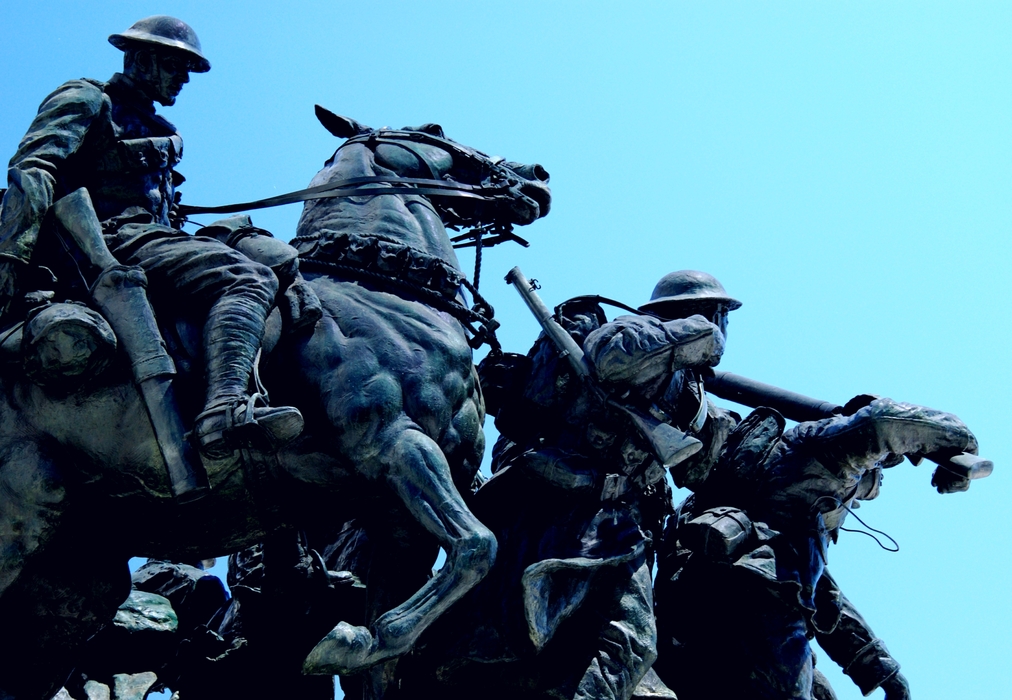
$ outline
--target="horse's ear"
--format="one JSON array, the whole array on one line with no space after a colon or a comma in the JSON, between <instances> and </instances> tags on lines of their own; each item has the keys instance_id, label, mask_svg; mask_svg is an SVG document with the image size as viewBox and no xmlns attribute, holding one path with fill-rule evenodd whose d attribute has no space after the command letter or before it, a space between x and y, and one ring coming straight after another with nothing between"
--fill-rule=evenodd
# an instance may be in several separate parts
<instances>
[{"instance_id":1,"label":"horse's ear","mask_svg":"<svg viewBox=\"0 0 1012 700\"><path fill-rule=\"evenodd\" d=\"M336 137L345 139L372 131L372 129L361 124L352 119L338 115L319 105L315 105L315 113L318 119L325 128Z\"/></svg>"},{"instance_id":2,"label":"horse's ear","mask_svg":"<svg viewBox=\"0 0 1012 700\"><path fill-rule=\"evenodd\" d=\"M446 138L446 134L443 134L442 125L431 123L426 123L419 126L405 126L404 128L405 132L418 132L442 139Z\"/></svg>"},{"instance_id":3,"label":"horse's ear","mask_svg":"<svg viewBox=\"0 0 1012 700\"><path fill-rule=\"evenodd\" d=\"M440 124L432 123L426 123L414 129L414 130L418 131L441 138L446 138L443 129Z\"/></svg>"}]
</instances>

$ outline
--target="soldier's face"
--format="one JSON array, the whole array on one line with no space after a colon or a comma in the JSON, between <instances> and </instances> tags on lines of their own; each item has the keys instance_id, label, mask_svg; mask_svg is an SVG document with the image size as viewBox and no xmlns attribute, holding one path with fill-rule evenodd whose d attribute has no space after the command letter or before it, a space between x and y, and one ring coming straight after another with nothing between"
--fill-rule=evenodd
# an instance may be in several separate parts
<instances>
[{"instance_id":1,"label":"soldier's face","mask_svg":"<svg viewBox=\"0 0 1012 700\"><path fill-rule=\"evenodd\" d=\"M723 335L727 338L728 318L728 309L722 305L717 308L717 309L712 318L710 319L715 325L719 327Z\"/></svg>"},{"instance_id":2,"label":"soldier's face","mask_svg":"<svg viewBox=\"0 0 1012 700\"><path fill-rule=\"evenodd\" d=\"M151 98L163 105L168 106L173 105L184 84L189 83L189 62L185 57L174 53L150 51L142 53L138 58L139 77Z\"/></svg>"}]
</instances>

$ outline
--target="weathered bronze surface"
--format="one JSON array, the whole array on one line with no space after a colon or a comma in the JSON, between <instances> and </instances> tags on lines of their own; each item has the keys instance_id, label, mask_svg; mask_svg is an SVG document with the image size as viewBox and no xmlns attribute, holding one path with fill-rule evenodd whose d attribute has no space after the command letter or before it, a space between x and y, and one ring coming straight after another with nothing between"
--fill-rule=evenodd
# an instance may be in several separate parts
<instances>
[{"instance_id":1,"label":"weathered bronze surface","mask_svg":"<svg viewBox=\"0 0 1012 700\"><path fill-rule=\"evenodd\" d=\"M20 375L21 348L11 348L0 415L3 557L0 561L0 617L7 636L20 640L0 666L0 688L13 697L49 697L63 683L85 640L109 621L127 593L126 557L136 552L183 560L247 546L282 528L331 521L335 491L349 508L385 522L386 511L447 550L448 564L417 591L388 586L386 612L367 627L341 623L312 652L305 668L315 673L354 672L406 652L425 627L481 578L495 556L495 539L466 507L453 481L468 488L481 459L483 412L465 326L477 318L461 297L459 268L443 223L524 225L547 213L550 195L544 183L445 138L436 124L389 133L365 129L338 151L313 183L358 177L456 179L463 187L489 185L497 195L444 204L439 198L377 189L354 198L321 200L307 204L296 242L310 275L302 299L322 300L322 319L297 333L265 335L267 315L279 290L276 272L214 238L188 235L173 227L175 164L182 152L179 136L153 109L152 100L171 105L190 71L208 68L194 39L178 44L178 19L144 19L113 42L127 47L124 72L108 84L74 80L50 95L14 158L0 225L8 325L51 299L36 288L88 302L89 260L51 242L50 208L64 193L86 186L102 226L104 243L121 264L138 266L160 318L165 343L174 350L181 415L200 446L209 481L209 494L187 505L174 503L162 453L130 371L148 358L125 357L77 386L40 387ZM274 357L262 359L262 375L281 397L314 416L301 440L286 447L302 425L296 409L261 409L247 393L251 367L262 342L274 346ZM57 271L57 280L40 280L42 263L62 257L44 268ZM139 319L149 312L127 305Z\"/></svg>"},{"instance_id":2,"label":"weathered bronze surface","mask_svg":"<svg viewBox=\"0 0 1012 700\"><path fill-rule=\"evenodd\" d=\"M867 395L838 406L714 370L725 352L729 312L742 306L711 274L686 269L666 275L639 309L596 296L576 297L550 311L517 267L507 276L544 330L525 356L501 351L492 309L477 291L481 247L521 239L511 231L547 215L552 202L545 168L495 159L447 138L439 124L377 130L317 106L318 120L343 142L305 190L236 205L197 208L180 203L182 138L153 105L171 106L191 74L211 70L194 30L178 19L157 15L108 38L124 55L124 69L107 82L72 80L47 96L12 161L0 211L0 636L0 700L142 698L152 689L171 688L184 700L227 697L330 698L335 673L349 699L628 700L758 697L826 700L835 696L812 658L812 637L866 694L881 686L889 700L911 697L898 664L829 574L826 553L854 508L878 495L883 470L925 458L939 464L931 483L942 493L960 492L991 471L969 429L952 414ZM187 213L233 213L305 201L293 243L284 244L240 213L187 235L181 227ZM500 432L487 480L480 473L487 410ZM230 593L198 563L207 555L230 555ZM476 246L475 280L466 279L453 244ZM710 402L708 392L755 407L745 419ZM694 493L675 508L671 483ZM492 350L477 368L471 352L485 343ZM128 557L152 557L131 578ZM439 547L447 554L442 569L430 570ZM606 303L631 313L608 320Z\"/></svg>"}]
</instances>

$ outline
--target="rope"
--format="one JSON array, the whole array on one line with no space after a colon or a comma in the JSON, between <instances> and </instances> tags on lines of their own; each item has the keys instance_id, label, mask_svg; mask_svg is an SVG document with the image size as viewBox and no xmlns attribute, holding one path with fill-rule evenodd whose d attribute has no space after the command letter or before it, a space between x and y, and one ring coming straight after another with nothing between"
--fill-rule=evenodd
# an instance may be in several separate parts
<instances>
[{"instance_id":1,"label":"rope","mask_svg":"<svg viewBox=\"0 0 1012 700\"><path fill-rule=\"evenodd\" d=\"M475 233L475 269L473 277L474 290L477 291L480 281L480 277L482 257L482 238L484 231L484 227L478 227Z\"/></svg>"},{"instance_id":2,"label":"rope","mask_svg":"<svg viewBox=\"0 0 1012 700\"><path fill-rule=\"evenodd\" d=\"M898 552L900 548L897 541L887 533L870 526L857 515L851 508L838 498L830 495L825 495L818 498L812 506L812 510L818 509L820 501L826 500L830 500L838 507L842 507L855 518L866 528L872 532L865 531L865 530L846 528L841 525L839 528L842 531L864 534L870 537L884 550L888 552L894 553ZM885 546L873 533L880 534L892 542L893 548Z\"/></svg>"}]
</instances>

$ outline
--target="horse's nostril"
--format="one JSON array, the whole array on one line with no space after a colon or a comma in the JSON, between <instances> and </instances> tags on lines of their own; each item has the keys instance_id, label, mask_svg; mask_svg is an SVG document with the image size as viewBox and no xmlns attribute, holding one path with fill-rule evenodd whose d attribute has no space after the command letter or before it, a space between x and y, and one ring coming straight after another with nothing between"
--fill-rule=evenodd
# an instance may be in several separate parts
<instances>
[{"instance_id":1,"label":"horse's nostril","mask_svg":"<svg viewBox=\"0 0 1012 700\"><path fill-rule=\"evenodd\" d=\"M546 169L539 164L526 164L506 161L502 164L518 175L528 180L544 182L548 182L550 176Z\"/></svg>"}]
</instances>

